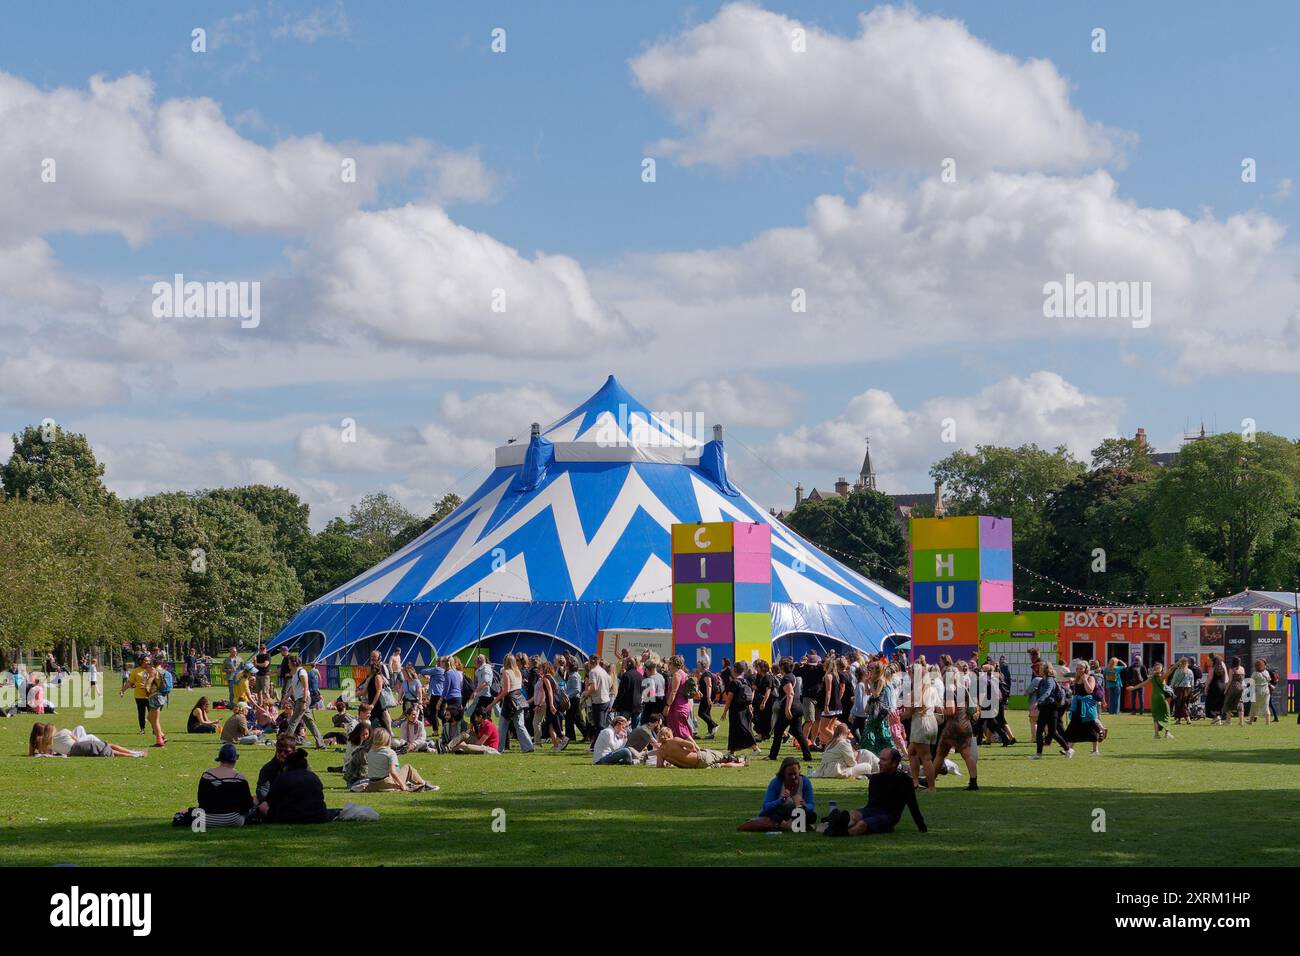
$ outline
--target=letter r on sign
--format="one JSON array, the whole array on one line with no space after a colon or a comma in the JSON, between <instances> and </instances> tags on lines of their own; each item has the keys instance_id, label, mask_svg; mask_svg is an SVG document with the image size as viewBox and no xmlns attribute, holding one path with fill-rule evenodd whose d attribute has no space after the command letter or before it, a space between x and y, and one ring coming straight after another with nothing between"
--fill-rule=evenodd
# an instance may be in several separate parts
<instances>
[{"instance_id":1,"label":"letter r on sign","mask_svg":"<svg viewBox=\"0 0 1300 956\"><path fill-rule=\"evenodd\" d=\"M711 609L710 602L710 591L706 588L696 588L696 611Z\"/></svg>"}]
</instances>

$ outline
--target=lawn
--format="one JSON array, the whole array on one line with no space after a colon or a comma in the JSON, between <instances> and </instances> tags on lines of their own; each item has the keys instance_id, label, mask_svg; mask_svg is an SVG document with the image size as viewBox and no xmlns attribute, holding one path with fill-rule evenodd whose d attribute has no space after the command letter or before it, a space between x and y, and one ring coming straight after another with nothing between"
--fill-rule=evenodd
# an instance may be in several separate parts
<instances>
[{"instance_id":1,"label":"lawn","mask_svg":"<svg viewBox=\"0 0 1300 956\"><path fill-rule=\"evenodd\" d=\"M342 761L336 752L312 752L311 764L324 778L331 807L350 799L377 807L382 821L302 827L256 827L196 834L170 826L172 813L194 803L197 778L218 750L213 737L186 736L180 729L198 691L177 690L164 716L171 742L143 759L30 759L25 756L31 715L0 721L0 829L8 865L465 864L757 865L819 861L849 865L887 852L889 862L925 865L1298 865L1300 853L1293 836L1300 831L1300 732L1293 716L1271 726L1176 728L1176 740L1154 740L1145 717L1109 717L1112 732L1101 757L1026 759L1030 746L982 749L979 793L964 792L965 779L941 778L939 792L921 797L930 832L918 835L906 815L896 835L871 840L832 840L816 835L737 834L734 826L755 813L774 764L759 760L746 769L693 771L591 766L583 746L558 754L463 757L422 754L408 758L442 791L431 794L350 795L325 767ZM101 718L86 723L92 733L132 748L149 740L136 734L133 704L111 691ZM855 781L814 781L819 812L833 798L843 807L860 806L866 786ZM252 780L270 748L246 747L240 769ZM60 727L84 722L74 710L51 718ZM496 809L505 810L505 832L493 832ZM1105 812L1105 832L1093 832L1096 809ZM1025 717L1017 713L1011 726L1024 738Z\"/></svg>"}]
</instances>

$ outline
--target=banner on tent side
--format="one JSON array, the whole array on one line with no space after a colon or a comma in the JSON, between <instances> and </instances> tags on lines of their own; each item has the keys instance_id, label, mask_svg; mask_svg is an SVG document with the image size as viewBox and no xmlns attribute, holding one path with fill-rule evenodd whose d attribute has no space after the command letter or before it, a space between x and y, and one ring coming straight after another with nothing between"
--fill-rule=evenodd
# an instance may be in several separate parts
<instances>
[{"instance_id":1,"label":"banner on tent side","mask_svg":"<svg viewBox=\"0 0 1300 956\"><path fill-rule=\"evenodd\" d=\"M662 661L673 654L673 632L669 629L607 629L597 632L597 656L608 662L617 661L625 649L634 657L639 658L641 654L648 651L658 655Z\"/></svg>"},{"instance_id":2,"label":"banner on tent side","mask_svg":"<svg viewBox=\"0 0 1300 956\"><path fill-rule=\"evenodd\" d=\"M708 522L672 525L672 651L682 656L688 669L702 662L712 670L720 667L722 658L771 661L771 527L766 524L741 522Z\"/></svg>"}]
</instances>

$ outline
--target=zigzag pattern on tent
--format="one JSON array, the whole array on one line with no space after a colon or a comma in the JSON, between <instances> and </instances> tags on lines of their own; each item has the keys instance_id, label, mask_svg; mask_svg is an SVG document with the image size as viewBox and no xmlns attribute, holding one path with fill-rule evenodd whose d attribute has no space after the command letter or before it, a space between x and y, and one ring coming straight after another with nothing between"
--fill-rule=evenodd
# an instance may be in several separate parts
<instances>
[{"instance_id":1,"label":"zigzag pattern on tent","mask_svg":"<svg viewBox=\"0 0 1300 956\"><path fill-rule=\"evenodd\" d=\"M803 631L874 651L884 636L908 634L908 601L858 574L801 539L728 481L721 441L700 445L638 403L611 377L591 399L524 445L502 446L494 472L449 517L371 569L302 609L275 638L282 643L324 636L316 656L337 663L351 662L350 648L363 639L385 634L385 644L420 662L432 654L453 652L491 635L520 631L552 636L587 654L594 650L597 630L612 628L668 627L671 577L670 525L677 522L748 521L769 523L773 530L773 636Z\"/></svg>"}]
</instances>

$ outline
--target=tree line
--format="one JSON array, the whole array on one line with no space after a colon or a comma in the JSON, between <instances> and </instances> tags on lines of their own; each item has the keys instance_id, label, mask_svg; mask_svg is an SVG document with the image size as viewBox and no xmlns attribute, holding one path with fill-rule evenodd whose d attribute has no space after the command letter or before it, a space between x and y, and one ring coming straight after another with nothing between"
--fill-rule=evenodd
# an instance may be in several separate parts
<instances>
[{"instance_id":1,"label":"tree line","mask_svg":"<svg viewBox=\"0 0 1300 956\"><path fill-rule=\"evenodd\" d=\"M311 531L309 506L287 489L262 485L157 494L123 501L103 483L104 467L96 459L85 436L46 423L13 435L14 453L0 468L0 651L53 649L66 662L77 648L160 641L216 653L233 643L246 647L277 632L300 607L349 580L433 526L460 503L458 496L446 494L425 518L413 514L384 492L370 494L316 534Z\"/></svg>"},{"instance_id":2,"label":"tree line","mask_svg":"<svg viewBox=\"0 0 1300 956\"><path fill-rule=\"evenodd\" d=\"M986 514L1012 517L1017 599L1048 604L1130 603L1197 604L1245 589L1296 590L1300 581L1300 445L1279 435L1227 433L1188 442L1170 465L1157 466L1144 442L1131 438L1107 439L1092 451L1090 464L1076 459L1064 446L1048 450L1031 443L1014 448L990 445L954 452L931 467L931 476L942 484L944 509L948 515ZM889 495L862 489L844 497L804 503L785 518L790 527L873 579L906 595L908 558L905 532ZM914 509L917 517L933 514L933 506Z\"/></svg>"}]
</instances>

